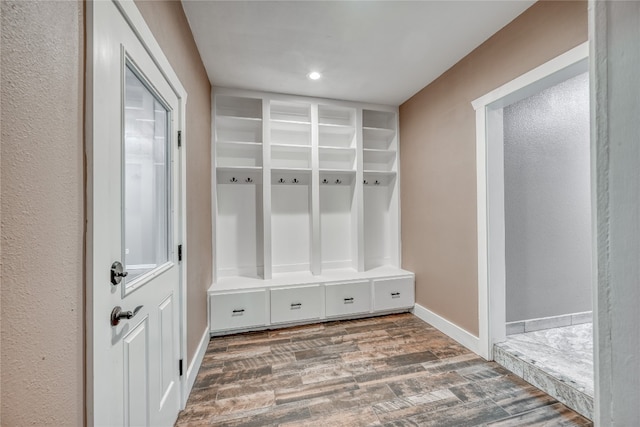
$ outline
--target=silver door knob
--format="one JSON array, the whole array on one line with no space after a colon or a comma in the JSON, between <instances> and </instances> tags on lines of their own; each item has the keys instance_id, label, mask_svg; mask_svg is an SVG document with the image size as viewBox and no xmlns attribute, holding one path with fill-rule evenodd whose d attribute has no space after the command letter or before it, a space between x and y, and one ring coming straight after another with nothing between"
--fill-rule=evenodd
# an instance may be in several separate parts
<instances>
[{"instance_id":1,"label":"silver door knob","mask_svg":"<svg viewBox=\"0 0 640 427\"><path fill-rule=\"evenodd\" d=\"M122 308L119 306L117 306L112 310L110 318L111 324L113 326L117 326L120 322L121 319L130 319L134 317L143 307L142 305L136 307L133 311L122 311Z\"/></svg>"}]
</instances>

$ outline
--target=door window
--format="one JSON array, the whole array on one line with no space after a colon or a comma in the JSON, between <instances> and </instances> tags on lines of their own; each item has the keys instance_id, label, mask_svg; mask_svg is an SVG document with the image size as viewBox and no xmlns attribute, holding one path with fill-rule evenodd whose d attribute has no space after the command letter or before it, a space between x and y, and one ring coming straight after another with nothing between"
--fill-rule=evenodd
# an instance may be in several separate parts
<instances>
[{"instance_id":1,"label":"door window","mask_svg":"<svg viewBox=\"0 0 640 427\"><path fill-rule=\"evenodd\" d=\"M159 268L169 261L170 247L170 206L171 190L170 185L169 116L169 112L165 106L128 63L125 72L125 97L123 158L124 162L123 175L123 262L125 270L129 273L125 280L125 284L130 284Z\"/></svg>"}]
</instances>

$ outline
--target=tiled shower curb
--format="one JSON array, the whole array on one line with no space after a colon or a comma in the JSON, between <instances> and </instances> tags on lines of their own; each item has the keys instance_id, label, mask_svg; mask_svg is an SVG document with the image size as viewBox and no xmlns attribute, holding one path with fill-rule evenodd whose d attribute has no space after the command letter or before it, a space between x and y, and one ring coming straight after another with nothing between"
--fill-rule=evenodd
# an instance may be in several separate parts
<instances>
[{"instance_id":1,"label":"tiled shower curb","mask_svg":"<svg viewBox=\"0 0 640 427\"><path fill-rule=\"evenodd\" d=\"M494 345L493 352L494 360L499 364L529 383L542 390L562 403L589 419L593 421L593 396L590 396L572 386L571 381L555 377L546 372L536 365L525 360L518 356L518 352L509 348L508 344L504 343Z\"/></svg>"}]
</instances>

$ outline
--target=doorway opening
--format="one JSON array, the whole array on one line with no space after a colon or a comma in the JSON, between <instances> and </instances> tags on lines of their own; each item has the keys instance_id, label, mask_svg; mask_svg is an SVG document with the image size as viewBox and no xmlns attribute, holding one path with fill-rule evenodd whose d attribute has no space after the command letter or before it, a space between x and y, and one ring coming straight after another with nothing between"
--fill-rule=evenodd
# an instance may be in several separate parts
<instances>
[{"instance_id":1,"label":"doorway opening","mask_svg":"<svg viewBox=\"0 0 640 427\"><path fill-rule=\"evenodd\" d=\"M478 216L480 346L485 358L496 361L587 417L593 419L593 338L591 324L591 226L588 62L588 49L585 43L495 90L473 102L477 117Z\"/></svg>"}]
</instances>

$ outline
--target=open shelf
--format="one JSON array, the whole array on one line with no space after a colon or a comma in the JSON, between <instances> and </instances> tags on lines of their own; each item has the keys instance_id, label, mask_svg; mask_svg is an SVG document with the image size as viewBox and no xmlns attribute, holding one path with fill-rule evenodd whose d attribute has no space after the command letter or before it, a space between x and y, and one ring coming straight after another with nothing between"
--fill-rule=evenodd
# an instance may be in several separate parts
<instances>
[{"instance_id":1,"label":"open shelf","mask_svg":"<svg viewBox=\"0 0 640 427\"><path fill-rule=\"evenodd\" d=\"M319 167L322 169L330 169L351 170L355 169L355 163L356 151L352 148L339 148L319 147Z\"/></svg>"},{"instance_id":2,"label":"open shelf","mask_svg":"<svg viewBox=\"0 0 640 427\"><path fill-rule=\"evenodd\" d=\"M311 168L311 147L302 145L281 145L271 144L271 162L272 168Z\"/></svg>"},{"instance_id":3,"label":"open shelf","mask_svg":"<svg viewBox=\"0 0 640 427\"><path fill-rule=\"evenodd\" d=\"M286 145L311 145L311 132L310 105L303 103L271 101L270 106L270 112L271 144Z\"/></svg>"},{"instance_id":4,"label":"open shelf","mask_svg":"<svg viewBox=\"0 0 640 427\"><path fill-rule=\"evenodd\" d=\"M350 147L354 147L355 135L355 128L352 126L325 124L319 124L319 145L327 147L341 147L345 148Z\"/></svg>"},{"instance_id":5,"label":"open shelf","mask_svg":"<svg viewBox=\"0 0 640 427\"><path fill-rule=\"evenodd\" d=\"M218 117L225 116L241 118L246 118L261 119L263 115L262 112L262 100L258 98L251 98L222 95L218 95L216 98L216 114Z\"/></svg>"},{"instance_id":6,"label":"open shelf","mask_svg":"<svg viewBox=\"0 0 640 427\"><path fill-rule=\"evenodd\" d=\"M256 118L235 117L227 116L216 116L216 140L221 141L234 141L258 143L262 142L262 119Z\"/></svg>"},{"instance_id":7,"label":"open shelf","mask_svg":"<svg viewBox=\"0 0 640 427\"><path fill-rule=\"evenodd\" d=\"M380 128L384 129L395 130L396 126L396 114L392 112L386 111L382 111L363 109L363 127L368 128Z\"/></svg>"},{"instance_id":8,"label":"open shelf","mask_svg":"<svg viewBox=\"0 0 640 427\"><path fill-rule=\"evenodd\" d=\"M322 105L318 105L319 124L318 128L319 136L319 145L327 147L355 147L355 109L351 108Z\"/></svg>"},{"instance_id":9,"label":"open shelf","mask_svg":"<svg viewBox=\"0 0 640 427\"><path fill-rule=\"evenodd\" d=\"M311 145L311 124L303 122L271 120L271 143L281 145Z\"/></svg>"},{"instance_id":10,"label":"open shelf","mask_svg":"<svg viewBox=\"0 0 640 427\"><path fill-rule=\"evenodd\" d=\"M215 106L216 114L214 119L215 129L215 141L228 141L258 143L262 142L262 100L257 98L251 98L220 95L215 97Z\"/></svg>"},{"instance_id":11,"label":"open shelf","mask_svg":"<svg viewBox=\"0 0 640 427\"><path fill-rule=\"evenodd\" d=\"M219 141L216 146L216 165L219 167L231 166L246 167L251 167L262 166L262 143L256 143L220 142Z\"/></svg>"},{"instance_id":12,"label":"open shelf","mask_svg":"<svg viewBox=\"0 0 640 427\"><path fill-rule=\"evenodd\" d=\"M393 149L393 142L396 134L395 130L385 129L381 128L363 127L363 145L365 149L373 149L386 150Z\"/></svg>"},{"instance_id":13,"label":"open shelf","mask_svg":"<svg viewBox=\"0 0 640 427\"><path fill-rule=\"evenodd\" d=\"M270 119L273 121L310 123L310 105L305 103L290 102L272 101L270 104Z\"/></svg>"},{"instance_id":14,"label":"open shelf","mask_svg":"<svg viewBox=\"0 0 640 427\"><path fill-rule=\"evenodd\" d=\"M318 119L320 125L337 125L353 127L355 122L355 110L354 108L331 105L324 105L322 104L318 106Z\"/></svg>"},{"instance_id":15,"label":"open shelf","mask_svg":"<svg viewBox=\"0 0 640 427\"><path fill-rule=\"evenodd\" d=\"M394 169L396 157L396 152L394 151L381 150L365 149L363 152L363 164L365 170L390 171Z\"/></svg>"}]
</instances>

